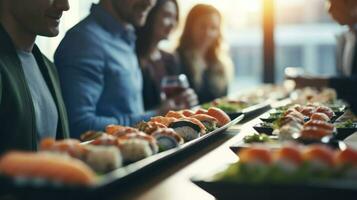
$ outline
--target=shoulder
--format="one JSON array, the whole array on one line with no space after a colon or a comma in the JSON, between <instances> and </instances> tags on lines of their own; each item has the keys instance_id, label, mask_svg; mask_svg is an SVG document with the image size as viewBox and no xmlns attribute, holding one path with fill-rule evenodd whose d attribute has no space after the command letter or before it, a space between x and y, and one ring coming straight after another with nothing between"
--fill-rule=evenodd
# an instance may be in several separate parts
<instances>
[{"instance_id":1,"label":"shoulder","mask_svg":"<svg viewBox=\"0 0 357 200\"><path fill-rule=\"evenodd\" d=\"M104 41L107 38L106 33L103 29L93 18L89 16L80 22L68 31L56 50L55 57L68 55L69 56L88 54L93 55L91 54L97 55L103 54L101 50L105 44Z\"/></svg>"}]
</instances>

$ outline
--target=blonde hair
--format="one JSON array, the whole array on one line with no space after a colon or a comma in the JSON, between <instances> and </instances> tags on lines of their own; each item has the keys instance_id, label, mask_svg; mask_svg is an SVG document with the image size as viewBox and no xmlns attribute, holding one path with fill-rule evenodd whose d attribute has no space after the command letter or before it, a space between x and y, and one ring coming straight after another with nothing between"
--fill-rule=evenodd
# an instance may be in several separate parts
<instances>
[{"instance_id":1,"label":"blonde hair","mask_svg":"<svg viewBox=\"0 0 357 200\"><path fill-rule=\"evenodd\" d=\"M214 89L220 91L224 90L228 87L228 83L231 79L233 72L233 67L232 62L229 56L226 48L222 45L222 28L219 29L219 34L215 42L209 48L204 58L200 58L195 52L195 48L192 34L192 30L196 24L197 19L201 16L208 15L216 14L220 18L220 22L222 25L222 17L219 11L214 7L210 5L202 4L198 4L192 8L187 16L185 25L179 43L178 50L185 60L188 67L188 72L192 77L194 84L199 88L202 83L202 79L204 71L201 66L204 64L199 62L203 60L210 65L208 71L209 80L214 83Z\"/></svg>"}]
</instances>

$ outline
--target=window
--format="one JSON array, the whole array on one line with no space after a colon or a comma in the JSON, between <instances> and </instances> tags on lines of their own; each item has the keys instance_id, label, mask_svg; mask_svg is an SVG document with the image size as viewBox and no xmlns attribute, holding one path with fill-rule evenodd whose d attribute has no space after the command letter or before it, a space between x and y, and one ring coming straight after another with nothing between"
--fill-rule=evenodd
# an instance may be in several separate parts
<instances>
[{"instance_id":1,"label":"window","mask_svg":"<svg viewBox=\"0 0 357 200\"><path fill-rule=\"evenodd\" d=\"M303 68L305 72L315 75L333 75L336 71L336 61L335 57L336 35L344 30L344 29L332 20L328 13L325 4L327 0L275 0L276 14L276 33L275 37L276 43L276 67L275 72L276 82L281 82L284 78L284 68L290 66Z\"/></svg>"}]
</instances>

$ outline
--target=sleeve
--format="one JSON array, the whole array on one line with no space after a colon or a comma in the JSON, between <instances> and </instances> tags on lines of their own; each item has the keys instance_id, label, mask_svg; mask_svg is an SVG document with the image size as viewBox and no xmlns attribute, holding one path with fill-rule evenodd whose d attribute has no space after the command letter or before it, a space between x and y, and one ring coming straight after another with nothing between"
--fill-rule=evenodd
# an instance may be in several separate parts
<instances>
[{"instance_id":1,"label":"sleeve","mask_svg":"<svg viewBox=\"0 0 357 200\"><path fill-rule=\"evenodd\" d=\"M71 137L78 138L81 133L90 130L103 130L109 124L113 124L130 125L137 121L149 118L154 113L148 113L144 116L132 115L121 115L120 113L116 116L101 116L96 113L96 106L103 90L104 80L104 76L105 58L102 50L103 46L99 41L97 37L92 34L80 34L84 31L80 32L70 32L61 43L55 54L55 63L58 69L64 100L67 107L71 132Z\"/></svg>"},{"instance_id":2,"label":"sleeve","mask_svg":"<svg viewBox=\"0 0 357 200\"><path fill-rule=\"evenodd\" d=\"M351 104L355 104L357 101L357 97L355 94L357 91L357 86L356 88L357 82L357 76L355 75L354 75L350 77L333 77L329 79L329 85L330 87L335 89L339 97L345 100Z\"/></svg>"}]
</instances>

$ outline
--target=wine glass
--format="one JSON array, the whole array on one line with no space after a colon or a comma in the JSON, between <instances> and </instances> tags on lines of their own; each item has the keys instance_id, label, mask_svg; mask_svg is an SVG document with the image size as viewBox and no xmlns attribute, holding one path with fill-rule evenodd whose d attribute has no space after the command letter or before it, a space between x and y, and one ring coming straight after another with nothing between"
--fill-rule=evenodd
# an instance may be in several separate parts
<instances>
[{"instance_id":1,"label":"wine glass","mask_svg":"<svg viewBox=\"0 0 357 200\"><path fill-rule=\"evenodd\" d=\"M163 99L169 99L173 98L183 92L188 88L189 88L189 83L187 78L186 75L182 74L178 75L164 76L161 82L161 90L163 95Z\"/></svg>"}]
</instances>

